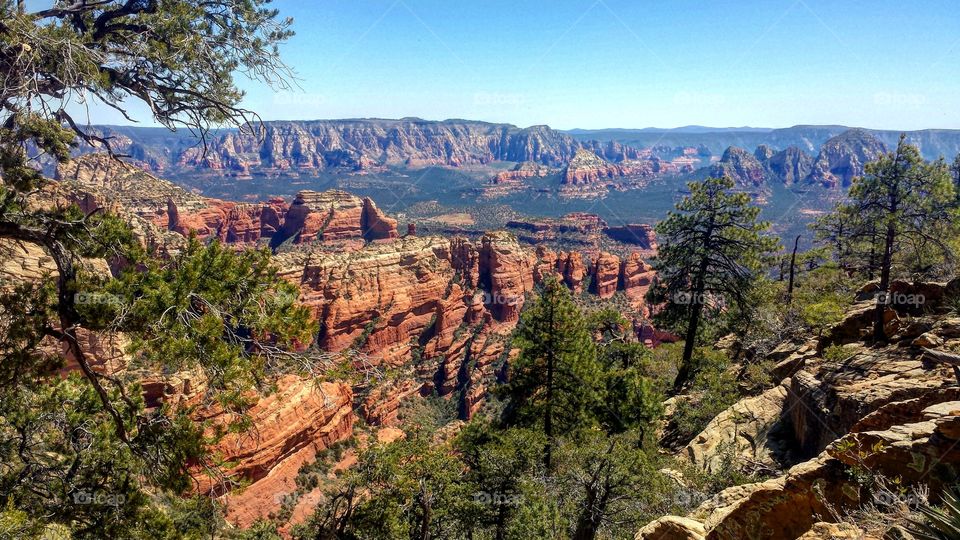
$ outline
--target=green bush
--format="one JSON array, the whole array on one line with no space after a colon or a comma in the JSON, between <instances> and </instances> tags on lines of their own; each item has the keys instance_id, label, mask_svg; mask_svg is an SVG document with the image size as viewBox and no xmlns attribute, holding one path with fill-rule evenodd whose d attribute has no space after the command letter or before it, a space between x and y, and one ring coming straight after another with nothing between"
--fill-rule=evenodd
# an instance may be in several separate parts
<instances>
[{"instance_id":1,"label":"green bush","mask_svg":"<svg viewBox=\"0 0 960 540\"><path fill-rule=\"evenodd\" d=\"M727 358L724 353L711 349L699 348L695 353L694 358L696 370L690 390L690 399L680 401L677 405L672 420L674 426L676 439L685 443L697 435L717 415L732 405L740 398L736 377L730 372Z\"/></svg>"}]
</instances>

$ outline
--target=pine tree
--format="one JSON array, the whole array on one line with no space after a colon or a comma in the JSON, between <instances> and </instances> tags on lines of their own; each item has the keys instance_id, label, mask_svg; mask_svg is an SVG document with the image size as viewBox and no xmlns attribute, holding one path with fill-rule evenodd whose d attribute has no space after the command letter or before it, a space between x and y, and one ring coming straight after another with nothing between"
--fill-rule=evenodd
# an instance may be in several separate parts
<instances>
[{"instance_id":1,"label":"pine tree","mask_svg":"<svg viewBox=\"0 0 960 540\"><path fill-rule=\"evenodd\" d=\"M751 205L748 194L733 192L734 182L728 178L708 178L702 182L689 184L690 192L656 228L659 244L658 252L653 265L658 277L647 298L655 305L662 304L654 318L660 326L672 327L685 333L685 344L682 358L674 384L674 390L679 392L691 375L691 361L705 309L720 310L728 303L744 304L750 287L762 268L763 258L776 249L778 242L761 234L770 225L756 221L761 208Z\"/></svg>"},{"instance_id":2,"label":"pine tree","mask_svg":"<svg viewBox=\"0 0 960 540\"><path fill-rule=\"evenodd\" d=\"M916 147L907 143L903 134L895 151L881 156L877 161L867 164L864 176L855 178L851 187L849 203L839 205L834 214L845 214L854 220L846 235L848 242L867 242L876 256L875 267L879 273L878 304L874 320L873 337L879 341L885 341L884 316L894 270L895 256L907 241L926 249L933 248L945 256L950 256L950 249L942 232L952 226L952 208L955 197L954 186L948 166L942 160L932 163L925 162ZM921 259L918 270L923 271Z\"/></svg>"},{"instance_id":3,"label":"pine tree","mask_svg":"<svg viewBox=\"0 0 960 540\"><path fill-rule=\"evenodd\" d=\"M552 451L556 435L582 426L591 421L591 409L599 399L598 369L596 348L585 322L568 289L555 279L547 279L539 296L523 313L514 340L520 355L510 364L508 384L500 391L511 399L504 415L508 424L523 426L538 426L546 436L543 458L548 471L552 463Z\"/></svg>"},{"instance_id":4,"label":"pine tree","mask_svg":"<svg viewBox=\"0 0 960 540\"><path fill-rule=\"evenodd\" d=\"M264 1L117 0L33 3L19 0L0 2L0 196L0 239L35 244L56 266L56 275L11 289L4 284L0 306L0 431L0 500L25 512L29 529L20 537L69 535L74 539L216 537L216 504L207 497L195 504L179 496L191 485L190 465L212 465L204 426L191 419L185 406L146 404L134 367L161 378L178 369L196 368L206 374L211 395L231 412L240 412L256 390L267 390L289 357L281 347L309 335L308 314L270 268L266 255L191 244L179 258L162 261L145 252L123 221L102 211L84 213L65 204L36 204L40 195L62 200L65 190L44 176L39 164L52 167L70 160L71 151L81 145L121 158L108 136L74 119L71 112L96 102L127 116L139 103L160 126L191 130L205 140L210 130L229 125L247 130L256 125L257 116L240 105L243 94L233 81L238 72L265 83L283 86L289 72L279 58L277 46L290 36L289 23ZM82 344L83 332L122 333L131 340L131 368L121 373L107 373ZM129 273L113 281L87 272L89 258L126 261ZM78 370L64 378L52 349L62 348ZM99 494L123 500L123 505L84 504L84 498Z\"/></svg>"}]
</instances>

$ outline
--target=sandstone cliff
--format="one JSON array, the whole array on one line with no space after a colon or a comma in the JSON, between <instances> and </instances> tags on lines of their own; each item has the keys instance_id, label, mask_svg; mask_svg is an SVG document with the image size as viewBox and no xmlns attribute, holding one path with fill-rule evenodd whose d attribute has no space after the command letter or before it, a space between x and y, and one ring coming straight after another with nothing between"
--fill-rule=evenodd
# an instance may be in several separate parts
<instances>
[{"instance_id":1,"label":"sandstone cliff","mask_svg":"<svg viewBox=\"0 0 960 540\"><path fill-rule=\"evenodd\" d=\"M170 182L101 154L92 154L72 161L58 168L58 178L70 189L84 211L100 208L138 217L162 230L168 230L184 236L195 235L199 240L217 239L224 243L254 245L263 240L275 247L288 240L297 243L351 242L355 244L398 237L397 221L384 215L371 199L358 197L342 191L315 192L301 191L289 205L280 197L261 203L238 203L197 196Z\"/></svg>"},{"instance_id":2,"label":"sandstone cliff","mask_svg":"<svg viewBox=\"0 0 960 540\"><path fill-rule=\"evenodd\" d=\"M544 126L521 128L511 125L462 120L430 121L414 118L405 118L400 120L366 119L284 122L265 122L259 134L229 130L214 138L206 150L190 145L185 138L167 145L167 153L156 150L145 140L133 141L137 134L119 134L130 142L123 147L136 148L143 159L142 163L154 170L169 168L207 169L235 175L291 170L314 171L336 169L360 172L389 164L419 167L430 165L459 166L489 163L493 161L532 162L559 167L571 159L578 148L587 148L612 160L637 159L640 150L615 142L579 141L569 135Z\"/></svg>"}]
</instances>

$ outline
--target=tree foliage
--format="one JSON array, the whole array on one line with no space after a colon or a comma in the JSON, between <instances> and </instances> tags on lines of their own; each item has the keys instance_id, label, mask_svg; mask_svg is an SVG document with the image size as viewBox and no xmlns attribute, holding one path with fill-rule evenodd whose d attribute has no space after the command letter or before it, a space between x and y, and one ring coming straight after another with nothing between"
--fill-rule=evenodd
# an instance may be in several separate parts
<instances>
[{"instance_id":1,"label":"tree foliage","mask_svg":"<svg viewBox=\"0 0 960 540\"><path fill-rule=\"evenodd\" d=\"M507 383L501 391L510 401L505 413L507 424L522 426L538 426L543 430L547 440L544 448L544 462L549 470L554 436L590 421L591 415L601 398L595 345L580 311L574 303L569 290L556 279L549 279L543 285L541 294L523 313L513 342L520 353L510 366Z\"/></svg>"},{"instance_id":2,"label":"tree foliage","mask_svg":"<svg viewBox=\"0 0 960 540\"><path fill-rule=\"evenodd\" d=\"M702 182L689 184L690 192L656 228L660 245L653 265L658 275L648 297L651 304L662 306L654 316L659 326L685 333L685 347L681 365L674 386L677 391L687 383L691 373L690 365L703 316L722 312L732 305L745 306L750 287L764 267L764 258L777 248L777 240L761 235L768 227L767 223L757 221L760 208L750 204L749 194L733 192L734 182L728 178L708 178Z\"/></svg>"},{"instance_id":3,"label":"tree foliage","mask_svg":"<svg viewBox=\"0 0 960 540\"><path fill-rule=\"evenodd\" d=\"M0 209L0 238L5 246L38 245L55 264L55 273L35 282L2 284L0 353L5 370L0 385L0 499L6 508L1 522L23 529L21 537L57 534L80 538L174 538L211 537L222 521L212 500L182 498L194 472L214 468L206 447L231 421L208 427L191 420L189 406L146 400L139 382L147 375L163 380L178 370L192 370L224 409L240 416L255 390L269 390L271 377L283 369L312 370L315 354L290 352L308 341L311 328L291 289L270 270L266 253L239 254L216 245L203 246L194 241L173 259L157 259L122 220L101 210L85 213L67 203L67 194L43 176L42 166L66 162L78 144L105 150L119 158L112 141L75 119L72 112L92 103L102 103L126 116L135 102L147 107L150 119L168 127L194 130L204 140L209 130L226 124L248 128L256 116L238 105L242 96L233 79L238 72L271 84L283 85L288 75L276 47L290 36L289 23L263 0L115 0L45 3L37 8L22 0L0 0ZM92 339L129 341L127 369L120 370L92 354L85 344ZM91 258L109 261L112 273L90 263Z\"/></svg>"},{"instance_id":4,"label":"tree foliage","mask_svg":"<svg viewBox=\"0 0 960 540\"><path fill-rule=\"evenodd\" d=\"M954 257L948 240L955 235L957 206L954 179L947 164L942 160L931 163L924 161L916 147L907 143L902 135L896 149L867 165L863 176L854 179L847 202L838 204L834 212L819 221L820 237L834 246L835 255L842 267L849 268L844 263L852 258L865 261L867 276L879 275L878 298L884 300L889 292L892 278L897 274L907 274L916 277L932 274L937 262ZM874 339L885 340L883 317L885 302L879 300L874 325Z\"/></svg>"}]
</instances>

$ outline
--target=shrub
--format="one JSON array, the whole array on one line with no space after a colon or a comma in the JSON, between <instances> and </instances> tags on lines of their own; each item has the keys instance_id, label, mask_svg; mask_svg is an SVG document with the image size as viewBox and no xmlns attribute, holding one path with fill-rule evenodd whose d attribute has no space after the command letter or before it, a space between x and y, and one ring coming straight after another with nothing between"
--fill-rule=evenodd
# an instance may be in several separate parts
<instances>
[{"instance_id":1,"label":"shrub","mask_svg":"<svg viewBox=\"0 0 960 540\"><path fill-rule=\"evenodd\" d=\"M735 376L729 371L728 360L722 352L710 349L697 349L694 357L696 370L690 392L691 399L679 402L673 416L673 421L677 440L685 443L701 432L714 417L735 403L740 397Z\"/></svg>"}]
</instances>

